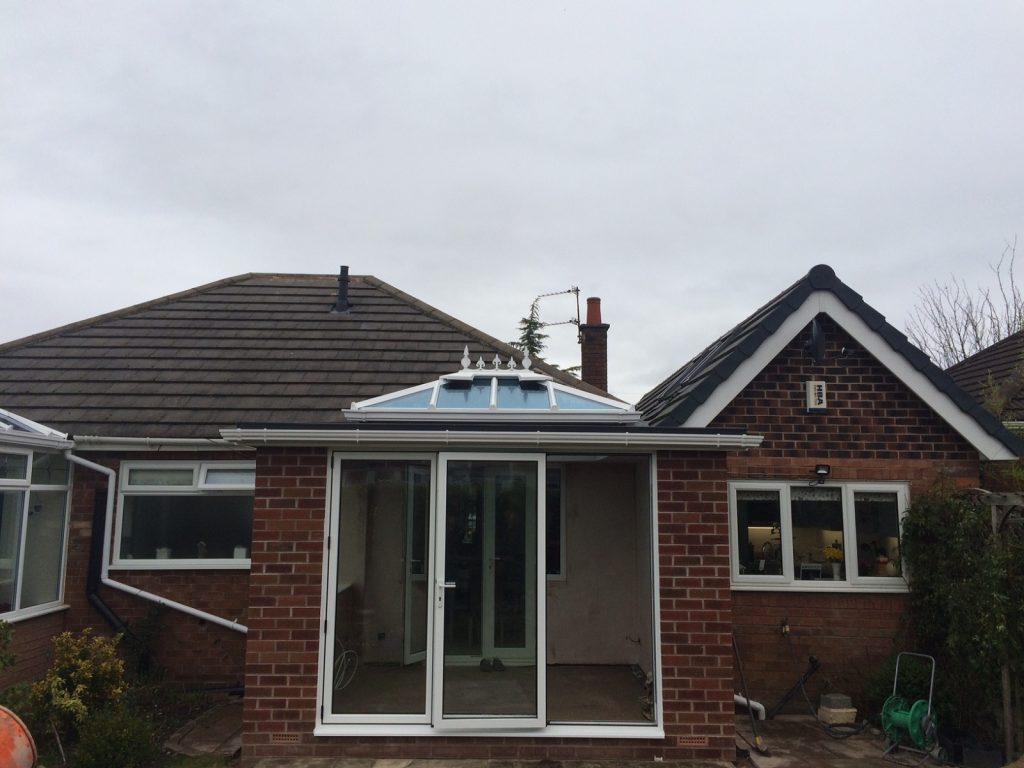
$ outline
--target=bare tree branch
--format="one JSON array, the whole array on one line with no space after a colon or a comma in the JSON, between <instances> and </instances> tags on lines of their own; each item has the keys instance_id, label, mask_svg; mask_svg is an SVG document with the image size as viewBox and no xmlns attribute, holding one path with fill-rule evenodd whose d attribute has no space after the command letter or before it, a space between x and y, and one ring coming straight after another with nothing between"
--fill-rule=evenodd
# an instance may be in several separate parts
<instances>
[{"instance_id":1,"label":"bare tree branch","mask_svg":"<svg viewBox=\"0 0 1024 768\"><path fill-rule=\"evenodd\" d=\"M905 328L908 337L940 367L947 368L1004 338L1024 328L1024 294L1017 282L1015 272L1016 238L1006 246L997 263L989 265L995 277L996 289L980 287L972 293L964 279L951 276L949 282L941 283L937 280L918 288L918 301L910 315Z\"/></svg>"}]
</instances>

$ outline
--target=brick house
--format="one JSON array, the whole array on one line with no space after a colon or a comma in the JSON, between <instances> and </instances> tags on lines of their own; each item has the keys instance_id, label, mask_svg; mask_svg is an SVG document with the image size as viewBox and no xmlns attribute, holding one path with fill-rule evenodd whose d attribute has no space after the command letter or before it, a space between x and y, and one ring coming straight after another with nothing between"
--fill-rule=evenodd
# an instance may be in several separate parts
<instances>
[{"instance_id":1,"label":"brick house","mask_svg":"<svg viewBox=\"0 0 1024 768\"><path fill-rule=\"evenodd\" d=\"M828 644L837 662L882 652L895 627L905 589L893 543L910 494L945 476L962 485L976 482L979 458L1013 458L1019 444L824 267L818 267L647 395L636 409L605 394L607 327L595 300L582 327L584 382L519 355L506 345L372 277L245 275L0 346L0 405L67 433L71 471L64 588L41 612L8 611L22 652L46 631L137 621L152 604L164 605L154 656L177 679L245 685L243 760L278 755L535 758L731 759L733 752L733 626L744 644L753 691L771 693L783 683L772 637L782 613L805 636ZM848 553L834 575L820 553L829 543Z\"/></svg>"},{"instance_id":2,"label":"brick house","mask_svg":"<svg viewBox=\"0 0 1024 768\"><path fill-rule=\"evenodd\" d=\"M914 495L943 482L959 487L978 487L981 460L1010 460L1021 453L1022 443L824 265L818 266L653 389L637 405L649 424L704 428L741 428L764 439L758 448L725 456L730 530L728 573L731 584L732 620L753 694L769 705L778 700L804 670L807 656L815 654L823 668L808 687L815 694L826 685L857 695L878 661L892 650L907 589L899 561L899 519ZM841 551L839 564L825 563L824 548L833 544ZM792 630L788 640L780 630L785 621ZM797 663L787 645L795 645Z\"/></svg>"}]
</instances>

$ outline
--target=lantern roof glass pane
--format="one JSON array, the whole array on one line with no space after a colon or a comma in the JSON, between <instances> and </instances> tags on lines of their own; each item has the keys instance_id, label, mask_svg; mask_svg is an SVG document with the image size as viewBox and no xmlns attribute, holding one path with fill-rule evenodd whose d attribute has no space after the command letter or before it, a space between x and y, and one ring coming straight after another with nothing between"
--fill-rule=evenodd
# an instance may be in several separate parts
<instances>
[{"instance_id":1,"label":"lantern roof glass pane","mask_svg":"<svg viewBox=\"0 0 1024 768\"><path fill-rule=\"evenodd\" d=\"M631 405L555 382L552 377L530 370L531 361L526 356L520 368L514 360L504 362L496 355L490 365L481 359L471 366L467 349L464 353L461 370L424 384L355 403L345 413L349 421L376 420L471 420L475 421L512 420L598 421L635 422L641 419Z\"/></svg>"}]
</instances>

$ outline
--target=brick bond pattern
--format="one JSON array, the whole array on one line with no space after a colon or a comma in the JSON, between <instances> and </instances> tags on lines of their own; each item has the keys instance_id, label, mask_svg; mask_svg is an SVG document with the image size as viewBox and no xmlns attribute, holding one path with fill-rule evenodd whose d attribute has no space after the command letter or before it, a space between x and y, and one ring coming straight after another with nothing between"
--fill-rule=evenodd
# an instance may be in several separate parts
<instances>
[{"instance_id":1,"label":"brick bond pattern","mask_svg":"<svg viewBox=\"0 0 1024 768\"><path fill-rule=\"evenodd\" d=\"M728 550L723 544L727 531L726 469L723 455L681 454L659 455L659 533L662 600L662 642L667 740L638 740L522 738L414 738L312 737L317 711L316 693L318 652L321 635L320 612L323 534L328 462L326 450L292 448L260 451L257 461L257 487L250 597L243 761L249 764L261 757L297 755L330 757L582 759L731 758L733 754Z\"/></svg>"},{"instance_id":2,"label":"brick bond pattern","mask_svg":"<svg viewBox=\"0 0 1024 768\"><path fill-rule=\"evenodd\" d=\"M209 684L240 684L244 678L245 635L169 609L162 609L158 617L160 628L153 648L155 663L172 679ZM113 579L245 624L247 619L248 572L240 570L123 571L112 570ZM71 606L66 615L65 629L76 631L88 626L111 635L113 631L88 601L86 591L94 502L97 493L102 497L106 489L106 476L83 467L76 467L73 489L65 601ZM143 618L153 603L101 585L99 592L103 600L123 619L130 624ZM119 472L121 460L153 459L153 454L82 454L88 459ZM162 455L168 460L251 460L253 455L218 452L205 454L176 453Z\"/></svg>"},{"instance_id":3,"label":"brick bond pattern","mask_svg":"<svg viewBox=\"0 0 1024 768\"><path fill-rule=\"evenodd\" d=\"M809 480L815 463L830 463L834 481L897 481L911 483L911 497L943 481L965 488L979 483L978 453L913 393L828 317L819 315L827 342L825 360L816 365L805 350L808 331L792 341L712 423L719 427L744 427L751 433L766 436L760 449L728 457L729 479L790 479L800 482ZM861 697L865 678L890 651L900 630L905 596L897 594L857 594L737 591L733 593L733 619L752 697L771 707L805 670L809 654L817 655L824 665L808 686L813 702L826 687ZM804 381L825 380L828 386L828 411L822 414L807 414ZM780 630L781 621L788 618L792 640L785 640ZM806 705L799 697L786 711L806 711ZM798 659L794 661L787 643L792 642Z\"/></svg>"},{"instance_id":4,"label":"brick bond pattern","mask_svg":"<svg viewBox=\"0 0 1024 768\"><path fill-rule=\"evenodd\" d=\"M64 630L64 612L57 612L11 624L14 630L12 643L10 649L15 655L15 664L0 674L0 690L12 684L34 680L42 676L49 665L50 659L51 638Z\"/></svg>"}]
</instances>

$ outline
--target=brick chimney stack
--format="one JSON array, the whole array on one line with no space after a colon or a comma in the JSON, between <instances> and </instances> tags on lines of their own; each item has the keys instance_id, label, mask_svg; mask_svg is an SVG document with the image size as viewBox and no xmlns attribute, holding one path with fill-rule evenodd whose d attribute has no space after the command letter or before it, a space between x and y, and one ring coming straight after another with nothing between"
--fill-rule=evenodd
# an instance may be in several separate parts
<instances>
[{"instance_id":1,"label":"brick chimney stack","mask_svg":"<svg viewBox=\"0 0 1024 768\"><path fill-rule=\"evenodd\" d=\"M579 329L580 333L582 366L581 380L604 391L608 389L607 355L607 338L609 325L601 322L601 299L597 297L588 297L587 304L586 323L581 325Z\"/></svg>"}]
</instances>

